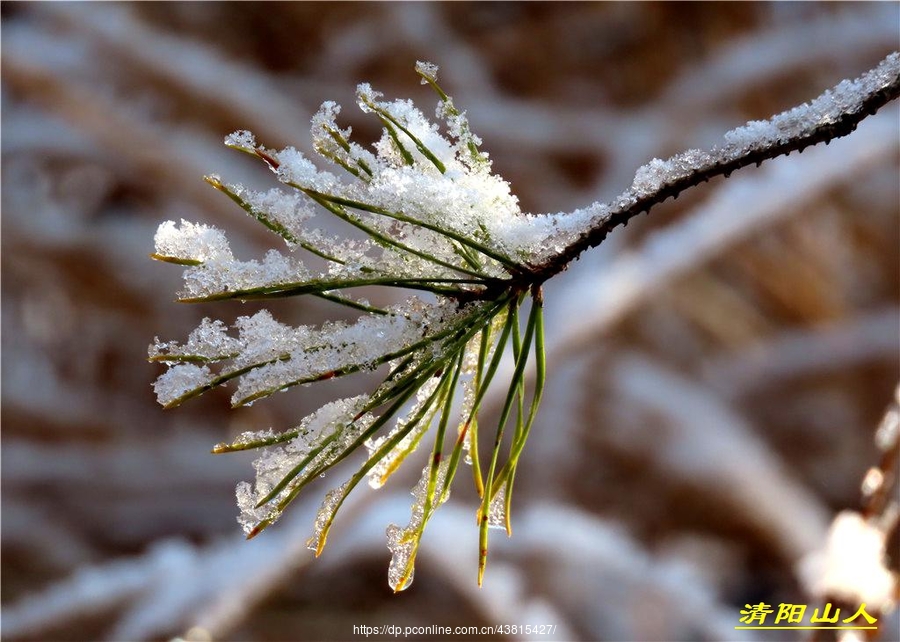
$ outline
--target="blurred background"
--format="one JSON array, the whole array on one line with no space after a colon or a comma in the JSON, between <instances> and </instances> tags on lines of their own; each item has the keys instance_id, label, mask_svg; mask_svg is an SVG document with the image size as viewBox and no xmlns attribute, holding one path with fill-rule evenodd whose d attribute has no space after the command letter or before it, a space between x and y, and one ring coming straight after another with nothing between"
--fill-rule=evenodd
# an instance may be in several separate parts
<instances>
[{"instance_id":1,"label":"blurred background","mask_svg":"<svg viewBox=\"0 0 900 642\"><path fill-rule=\"evenodd\" d=\"M379 492L358 488L317 561L305 547L323 492L343 480L330 478L305 493L276 527L246 543L235 520L234 485L253 478L252 455L211 456L210 447L244 430L289 427L330 395L357 394L370 384L359 379L293 392L240 411L228 410L229 391L216 391L171 412L157 406L150 385L162 369L145 361L153 337L182 340L206 315L229 322L260 307L233 303L191 306L174 303L181 269L149 261L156 226L166 219L203 221L227 230L237 253L249 258L278 243L201 178L209 172L262 189L275 183L262 166L220 144L233 129L251 129L266 146L310 149L308 120L324 99L344 104L343 119L364 142L380 133L354 106L355 84L366 80L389 97L410 97L429 115L435 98L412 71L416 60L431 60L527 212L557 212L611 199L630 185L635 169L652 158L716 144L726 130L807 101L846 77L856 77L900 46L900 7L895 3L2 3L2 634L7 640L169 640L354 640L352 625L554 624L553 640L745 640L734 628L744 603L815 603L803 589L802 559L820 546L835 512L859 507L860 479L879 457L872 436L898 385L899 120L896 103L864 122L852 136L705 184L633 221L545 286L550 382L516 484L512 540L494 531L484 588L476 589L475 501L464 477L426 532L413 588L395 597L387 586L386 524L406 524L419 465L411 463ZM282 322L313 323L345 313L316 299L267 305Z\"/></svg>"}]
</instances>

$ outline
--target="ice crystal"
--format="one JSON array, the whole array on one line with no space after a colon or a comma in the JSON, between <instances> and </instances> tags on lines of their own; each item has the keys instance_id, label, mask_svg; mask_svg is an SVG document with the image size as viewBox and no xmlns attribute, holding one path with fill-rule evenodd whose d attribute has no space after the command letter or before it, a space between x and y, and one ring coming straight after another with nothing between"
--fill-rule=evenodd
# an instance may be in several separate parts
<instances>
[{"instance_id":1,"label":"ice crystal","mask_svg":"<svg viewBox=\"0 0 900 642\"><path fill-rule=\"evenodd\" d=\"M151 360L175 362L187 360L198 361L215 361L237 355L243 346L240 341L227 335L227 326L219 320L212 320L207 317L203 319L200 326L191 332L186 343L180 346L176 341L162 342L156 337L154 344L150 346L148 353Z\"/></svg>"},{"instance_id":2,"label":"ice crystal","mask_svg":"<svg viewBox=\"0 0 900 642\"><path fill-rule=\"evenodd\" d=\"M188 391L204 388L213 380L213 375L209 367L190 363L185 363L172 366L162 375L158 378L154 385L154 389L159 403L164 406L168 406Z\"/></svg>"},{"instance_id":3,"label":"ice crystal","mask_svg":"<svg viewBox=\"0 0 900 642\"><path fill-rule=\"evenodd\" d=\"M155 237L156 256L168 259L202 263L210 261L227 262L233 258L228 242L223 232L215 228L202 224L196 224L183 220L179 228L174 221L166 221L160 225Z\"/></svg>"},{"instance_id":4,"label":"ice crystal","mask_svg":"<svg viewBox=\"0 0 900 642\"><path fill-rule=\"evenodd\" d=\"M340 106L331 101L325 101L312 119L312 133L313 141L316 151L325 158L335 163L359 178L365 180L373 174L373 169L377 168L380 161L370 152L351 140L352 128L341 129L336 123L336 119L341 110Z\"/></svg>"},{"instance_id":5,"label":"ice crystal","mask_svg":"<svg viewBox=\"0 0 900 642\"><path fill-rule=\"evenodd\" d=\"M262 522L273 522L279 517L283 509L282 500L290 496L295 488L323 466L327 466L364 430L371 424L372 419L369 415L357 416L367 399L365 395L328 403L302 421L300 425L285 434L290 438L284 445L271 446L263 451L254 463L256 474L255 486L242 481L237 488L237 496L240 513L238 521L249 535ZM245 433L232 443L233 447L270 441L277 436L271 430L260 433ZM311 459L307 468L310 473L291 476L291 472L311 454Z\"/></svg>"},{"instance_id":6,"label":"ice crystal","mask_svg":"<svg viewBox=\"0 0 900 642\"><path fill-rule=\"evenodd\" d=\"M250 132L245 130L241 130L232 133L225 137L224 144L233 148L252 153L256 148L256 141L254 135Z\"/></svg>"},{"instance_id":7,"label":"ice crystal","mask_svg":"<svg viewBox=\"0 0 900 642\"><path fill-rule=\"evenodd\" d=\"M347 492L350 482L343 483L340 487L328 491L316 515L314 527L314 533L307 542L307 546L310 550L319 551L323 543L324 534L327 527L333 519L335 514Z\"/></svg>"},{"instance_id":8,"label":"ice crystal","mask_svg":"<svg viewBox=\"0 0 900 642\"><path fill-rule=\"evenodd\" d=\"M407 589L412 583L414 576L414 569L407 571L407 565L413 555L415 543L408 528L402 528L395 524L390 524L386 529L387 545L392 554L388 572L388 584L396 592Z\"/></svg>"},{"instance_id":9,"label":"ice crystal","mask_svg":"<svg viewBox=\"0 0 900 642\"><path fill-rule=\"evenodd\" d=\"M339 179L333 174L318 169L313 162L301 152L292 147L288 147L277 152L272 155L279 165L276 172L279 180L289 185L302 187L320 192L337 192L341 185Z\"/></svg>"},{"instance_id":10,"label":"ice crystal","mask_svg":"<svg viewBox=\"0 0 900 642\"><path fill-rule=\"evenodd\" d=\"M283 255L275 250L269 250L261 261L208 261L184 270L184 287L178 295L184 300L197 300L213 298L233 292L245 292L249 295L253 295L253 290L269 288L285 288L291 285L306 282L310 277L308 270L299 262Z\"/></svg>"},{"instance_id":11,"label":"ice crystal","mask_svg":"<svg viewBox=\"0 0 900 642\"><path fill-rule=\"evenodd\" d=\"M395 524L391 524L386 528L387 545L392 554L388 574L388 583L395 592L403 591L411 585L413 578L415 557L425 524L435 509L448 498L448 494L435 493L429 502L428 490L433 483L438 489L444 486L448 470L448 462L443 462L437 469L433 476L431 467L426 466L417 484L411 492L414 498L410 520L406 527L402 528Z\"/></svg>"},{"instance_id":12,"label":"ice crystal","mask_svg":"<svg viewBox=\"0 0 900 642\"><path fill-rule=\"evenodd\" d=\"M302 238L308 234L306 223L314 217L315 213L308 200L296 193L291 193L281 189L274 188L264 192L259 192L247 189L240 185L230 185L231 191L246 203L252 214L271 223L286 232L289 236L286 240L290 240L294 238ZM295 247L297 242L292 242L290 246Z\"/></svg>"},{"instance_id":13,"label":"ice crystal","mask_svg":"<svg viewBox=\"0 0 900 642\"><path fill-rule=\"evenodd\" d=\"M428 84L429 81L436 82L437 78L438 66L432 63L425 61L417 61L415 67L416 72L422 76L421 84Z\"/></svg>"},{"instance_id":14,"label":"ice crystal","mask_svg":"<svg viewBox=\"0 0 900 642\"><path fill-rule=\"evenodd\" d=\"M230 443L221 442L214 447L213 451L224 451L230 448L239 449L243 447L252 447L255 443L271 441L277 434L274 429L269 428L264 430L250 431L245 431L241 433Z\"/></svg>"},{"instance_id":15,"label":"ice crystal","mask_svg":"<svg viewBox=\"0 0 900 642\"><path fill-rule=\"evenodd\" d=\"M422 421L419 415L427 410L432 396L437 389L440 381L436 378L432 378L417 391L416 401L406 415L398 419L394 428L387 434L367 441L365 445L370 455L376 452L383 446L396 437L401 437L393 447L369 472L369 485L375 489L380 488L390 475L416 446L430 426L430 421Z\"/></svg>"},{"instance_id":16,"label":"ice crystal","mask_svg":"<svg viewBox=\"0 0 900 642\"><path fill-rule=\"evenodd\" d=\"M467 465L472 465L473 461L472 456L474 430L470 430L469 421L469 417L473 410L477 391L477 387L474 381L469 380L463 382L463 398L460 413L460 417L464 420L459 423L458 433L462 434L465 430L463 437L463 449L465 454L464 461Z\"/></svg>"},{"instance_id":17,"label":"ice crystal","mask_svg":"<svg viewBox=\"0 0 900 642\"><path fill-rule=\"evenodd\" d=\"M508 485L505 482L490 502L488 514L488 527L490 528L507 530L507 521L506 502Z\"/></svg>"}]
</instances>

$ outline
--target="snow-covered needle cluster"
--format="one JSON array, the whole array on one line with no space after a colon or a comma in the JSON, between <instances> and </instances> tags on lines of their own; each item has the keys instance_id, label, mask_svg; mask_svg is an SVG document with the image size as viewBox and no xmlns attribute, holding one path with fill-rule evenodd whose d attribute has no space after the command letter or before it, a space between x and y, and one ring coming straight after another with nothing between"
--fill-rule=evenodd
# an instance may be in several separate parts
<instances>
[{"instance_id":1,"label":"snow-covered needle cluster","mask_svg":"<svg viewBox=\"0 0 900 642\"><path fill-rule=\"evenodd\" d=\"M265 311L237 320L233 333L223 322L205 319L184 343L155 341L149 358L169 365L154 385L160 404L170 408L231 380L237 384L231 401L236 408L296 385L319 382L362 371L384 369L384 381L371 393L328 403L289 430L246 433L213 452L260 448L255 483L238 485L239 521L250 537L272 524L305 486L354 453L367 453L355 474L325 496L309 546L320 554L336 514L348 495L365 478L378 489L433 429L432 451L417 487L409 526L389 526L390 586L399 591L411 584L417 545L434 510L447 499L460 462L468 464L481 498L479 583L484 569L489 525L509 529L509 509L517 463L536 414L544 378L541 292L529 268L548 250L532 218L521 213L506 181L495 175L466 118L437 84L435 65L418 63L415 70L439 97L437 116L444 124L444 133L407 100L386 101L366 83L358 86L358 107L379 120L384 133L371 152L351 140L351 130L338 125L339 105L326 101L312 120L312 139L318 154L341 170L342 177L319 168L296 149L268 150L244 130L226 137L226 145L264 161L282 185L263 193L209 175L205 180L286 242L288 252L269 251L260 261L235 259L224 232L202 224L166 222L158 228L154 258L186 266L181 301L268 299L308 293L360 311L356 322L293 327L282 324ZM516 366L505 397L491 452L478 456L478 409L509 346ZM352 296L354 288L377 285L425 292L397 305L379 308ZM363 240L331 238L315 227L316 216L333 216L364 232ZM536 365L535 389L526 391L525 372L530 358ZM325 267L313 269L303 261L312 255Z\"/></svg>"}]
</instances>

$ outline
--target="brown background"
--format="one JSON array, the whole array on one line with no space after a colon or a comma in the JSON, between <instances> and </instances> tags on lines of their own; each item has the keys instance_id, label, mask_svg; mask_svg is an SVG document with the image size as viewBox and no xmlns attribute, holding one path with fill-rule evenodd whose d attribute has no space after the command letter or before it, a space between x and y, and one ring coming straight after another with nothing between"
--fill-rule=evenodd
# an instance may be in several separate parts
<instances>
[{"instance_id":1,"label":"brown background","mask_svg":"<svg viewBox=\"0 0 900 642\"><path fill-rule=\"evenodd\" d=\"M246 127L272 148L292 143L309 151L308 119L322 100L337 100L362 141L379 133L353 106L354 85L366 80L389 96L411 97L430 115L434 101L411 70L416 59L431 60L527 212L565 211L614 196L629 186L635 169L650 158L715 144L728 129L791 107L872 66L899 45L897 4L411 3L212 3L58 4L5 2L2 6L3 631L5 639L164 639L174 635L235 640L354 639L352 625L558 624L552 639L736 639L737 612L746 602L807 602L794 565L822 536L835 510L857 507L860 478L876 458L871 436L898 381L898 138L896 105L880 121L893 144L877 153L844 141L804 153L698 188L631 224L546 287L551 383L517 483L512 541L495 532L484 589L475 590L474 502L464 483L427 532L414 587L395 598L387 588L384 526L406 522L416 463L377 494L362 488L318 562L303 548L321 494L340 479L312 488L280 525L246 544L235 525L234 483L252 477L251 456L212 457L208 447L243 430L288 426L330 396L366 387L361 381L300 390L238 412L228 411L228 391L217 391L168 413L156 406L150 386L159 369L144 360L152 337L183 338L206 314L229 322L259 306L174 304L180 271L147 259L158 222L182 217L226 228L238 253L252 257L273 241L200 179L206 172L264 187L272 181L260 167L220 145L224 134ZM725 213L747 222L746 233L712 242L697 260L690 232L660 254L686 262L678 271L647 250L658 232L671 232L737 181L746 181L746 205ZM297 299L270 306L281 320L310 323L341 313L328 306ZM866 155L814 189L823 164ZM628 261L643 256L648 281L628 280ZM765 220L751 208L762 198L780 202Z\"/></svg>"}]
</instances>

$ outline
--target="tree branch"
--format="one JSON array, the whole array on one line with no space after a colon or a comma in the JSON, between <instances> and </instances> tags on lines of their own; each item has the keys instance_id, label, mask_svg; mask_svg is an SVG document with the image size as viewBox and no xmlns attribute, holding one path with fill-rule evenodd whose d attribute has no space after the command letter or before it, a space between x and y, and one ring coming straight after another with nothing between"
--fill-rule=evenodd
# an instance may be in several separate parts
<instances>
[{"instance_id":1,"label":"tree branch","mask_svg":"<svg viewBox=\"0 0 900 642\"><path fill-rule=\"evenodd\" d=\"M893 52L876 67L854 81L844 81L812 101L764 121L754 121L725 135L725 145L706 152L694 150L677 155L664 162L656 160L638 170L633 187L606 205L596 204L590 208L597 211L590 228L558 253L540 264L532 266L531 276L540 283L562 271L586 249L598 246L615 227L627 224L629 220L687 189L720 175L726 177L738 169L796 151L802 152L806 147L847 135L854 131L860 122L900 95L900 54ZM649 190L646 184L655 175L662 177Z\"/></svg>"}]
</instances>

